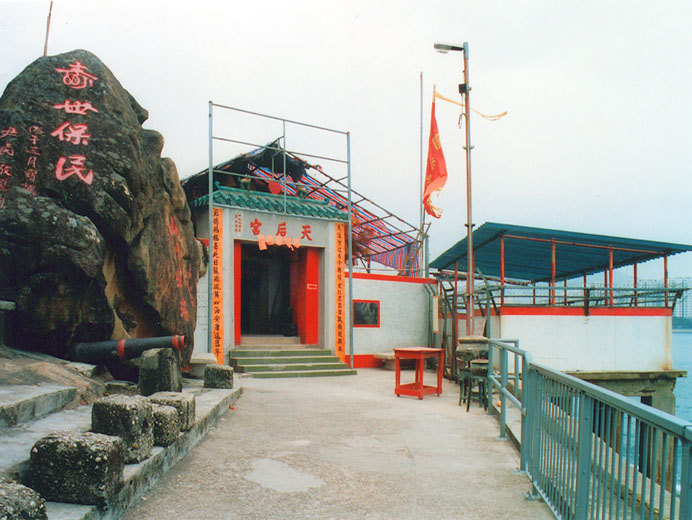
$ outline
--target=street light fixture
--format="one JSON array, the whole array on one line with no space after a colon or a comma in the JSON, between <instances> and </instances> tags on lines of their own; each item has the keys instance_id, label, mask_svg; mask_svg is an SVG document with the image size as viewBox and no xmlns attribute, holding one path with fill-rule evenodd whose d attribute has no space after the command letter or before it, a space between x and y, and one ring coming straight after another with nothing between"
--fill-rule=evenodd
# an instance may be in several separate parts
<instances>
[{"instance_id":1,"label":"street light fixture","mask_svg":"<svg viewBox=\"0 0 692 520\"><path fill-rule=\"evenodd\" d=\"M459 51L464 52L464 47L453 44L447 43L435 43L434 46L435 50L441 53L445 54L451 51Z\"/></svg>"},{"instance_id":2,"label":"street light fixture","mask_svg":"<svg viewBox=\"0 0 692 520\"><path fill-rule=\"evenodd\" d=\"M466 291L466 336L473 336L474 290L474 275L475 269L473 241L472 206L471 160L470 127L470 102L469 98L470 92L468 68L468 41L460 45L445 43L434 43L435 50L442 53L452 52L463 52L463 69L464 83L459 85L459 91L464 97L465 139L466 164L467 224L467 273L466 280L467 284Z\"/></svg>"}]
</instances>

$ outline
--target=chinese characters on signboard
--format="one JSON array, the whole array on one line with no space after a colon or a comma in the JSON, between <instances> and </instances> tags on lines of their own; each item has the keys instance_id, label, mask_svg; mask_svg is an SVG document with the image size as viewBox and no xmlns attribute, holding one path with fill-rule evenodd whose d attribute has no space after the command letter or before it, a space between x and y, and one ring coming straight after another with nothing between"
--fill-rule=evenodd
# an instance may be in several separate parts
<instances>
[{"instance_id":1,"label":"chinese characters on signboard","mask_svg":"<svg viewBox=\"0 0 692 520\"><path fill-rule=\"evenodd\" d=\"M346 336L345 271L346 243L346 225L338 223L335 227L336 234L335 245L335 323L336 330L335 351L343 363L346 358L345 352Z\"/></svg>"},{"instance_id":2,"label":"chinese characters on signboard","mask_svg":"<svg viewBox=\"0 0 692 520\"><path fill-rule=\"evenodd\" d=\"M286 221L283 221L278 224L274 234L263 234L262 231L263 222L256 218L249 223L252 234L256 236L258 241L258 246L260 250L266 250L268 246L274 245L279 246L285 246L292 250L301 247L301 240L312 241L311 232L311 224L302 224L300 227L300 238L290 236Z\"/></svg>"},{"instance_id":3,"label":"chinese characters on signboard","mask_svg":"<svg viewBox=\"0 0 692 520\"><path fill-rule=\"evenodd\" d=\"M224 363L224 325L223 302L223 283L222 262L223 250L222 246L223 242L223 210L220 208L214 208L213 213L212 229L213 249L212 268L209 275L213 276L212 281L212 351L217 359L217 363L223 365Z\"/></svg>"}]
</instances>

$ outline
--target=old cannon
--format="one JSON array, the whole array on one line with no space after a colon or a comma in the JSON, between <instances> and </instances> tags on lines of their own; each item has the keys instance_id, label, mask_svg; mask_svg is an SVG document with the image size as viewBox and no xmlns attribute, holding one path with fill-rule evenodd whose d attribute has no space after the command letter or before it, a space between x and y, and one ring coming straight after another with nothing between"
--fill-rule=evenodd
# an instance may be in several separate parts
<instances>
[{"instance_id":1,"label":"old cannon","mask_svg":"<svg viewBox=\"0 0 692 520\"><path fill-rule=\"evenodd\" d=\"M98 365L117 359L123 361L139 357L144 351L156 348L170 348L183 351L186 337L182 335L173 336L116 340L97 342L84 342L76 343L68 352L67 356L70 360Z\"/></svg>"}]
</instances>

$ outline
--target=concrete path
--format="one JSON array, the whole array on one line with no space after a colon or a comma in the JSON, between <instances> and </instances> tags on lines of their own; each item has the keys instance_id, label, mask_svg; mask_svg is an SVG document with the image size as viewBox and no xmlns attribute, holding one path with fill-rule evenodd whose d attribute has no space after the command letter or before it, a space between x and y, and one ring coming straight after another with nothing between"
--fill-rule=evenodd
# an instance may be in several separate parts
<instances>
[{"instance_id":1,"label":"concrete path","mask_svg":"<svg viewBox=\"0 0 692 520\"><path fill-rule=\"evenodd\" d=\"M429 396L424 399L394 396L394 372L377 369L360 369L357 376L293 379L235 379L244 386L244 395L197 447L177 465L123 518L156 520L183 519L441 519L463 518L484 519L549 519L553 517L543 502L527 502L523 496L531 487L527 477L512 472L519 466L519 456L511 442L498 439L498 424L473 402L470 413L457 406L458 386L446 381L442 397ZM413 378L413 372L402 373L404 383ZM434 381L434 374L426 373L426 384Z\"/></svg>"}]
</instances>

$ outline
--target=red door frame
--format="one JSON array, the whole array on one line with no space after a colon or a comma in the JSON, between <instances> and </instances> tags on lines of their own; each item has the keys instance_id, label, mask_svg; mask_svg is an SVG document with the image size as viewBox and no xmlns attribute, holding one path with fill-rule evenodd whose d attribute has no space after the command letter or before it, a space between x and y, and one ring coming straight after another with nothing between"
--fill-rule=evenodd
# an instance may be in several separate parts
<instances>
[{"instance_id":1,"label":"red door frame","mask_svg":"<svg viewBox=\"0 0 692 520\"><path fill-rule=\"evenodd\" d=\"M302 344L319 344L319 252L317 248L306 247L299 249L297 262L292 263L290 267L291 287L291 304L293 308L294 318ZM241 345L241 319L242 241L234 240L234 317L235 325L234 329L235 345Z\"/></svg>"}]
</instances>

